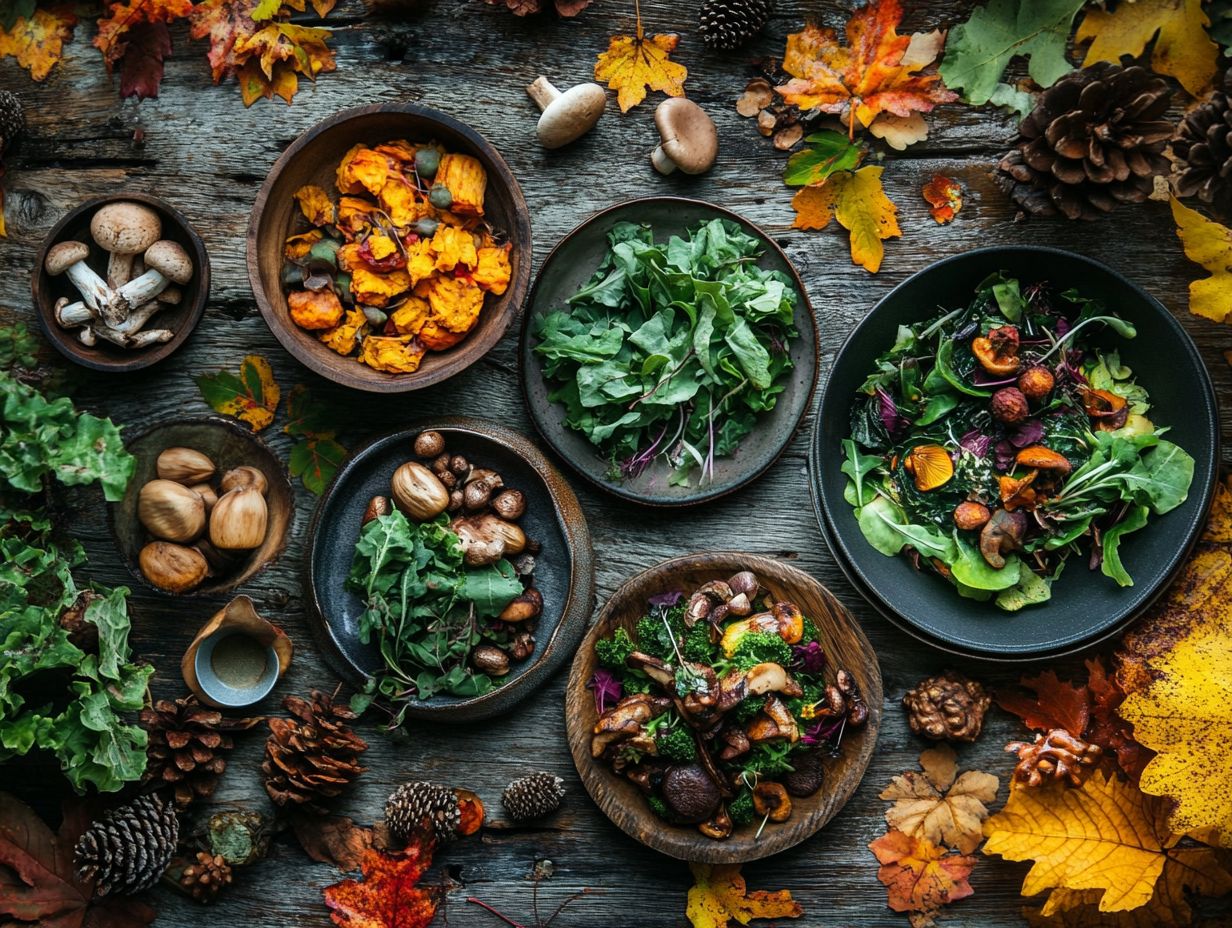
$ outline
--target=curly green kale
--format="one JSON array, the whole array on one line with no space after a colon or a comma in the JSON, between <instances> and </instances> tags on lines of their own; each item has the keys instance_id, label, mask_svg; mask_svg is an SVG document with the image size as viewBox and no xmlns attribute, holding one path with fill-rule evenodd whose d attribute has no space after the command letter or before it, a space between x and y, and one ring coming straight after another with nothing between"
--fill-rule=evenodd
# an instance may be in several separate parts
<instances>
[{"instance_id":1,"label":"curly green kale","mask_svg":"<svg viewBox=\"0 0 1232 928\"><path fill-rule=\"evenodd\" d=\"M807 616L803 618L802 635L799 645L805 645L812 641L816 641L822 643L820 633L812 619Z\"/></svg>"},{"instance_id":2,"label":"curly green kale","mask_svg":"<svg viewBox=\"0 0 1232 928\"><path fill-rule=\"evenodd\" d=\"M761 742L753 746L748 754L742 760L742 768L746 776L773 777L795 770L789 758L794 748L793 744L786 742Z\"/></svg>"},{"instance_id":3,"label":"curly green kale","mask_svg":"<svg viewBox=\"0 0 1232 928\"><path fill-rule=\"evenodd\" d=\"M682 650L683 657L688 661L706 664L713 664L715 657L716 648L710 639L709 625L705 622L700 622L687 632Z\"/></svg>"},{"instance_id":4,"label":"curly green kale","mask_svg":"<svg viewBox=\"0 0 1232 928\"><path fill-rule=\"evenodd\" d=\"M749 632L740 639L731 659L731 664L740 670L747 670L760 663L774 663L785 667L790 663L792 655L791 647L778 634L770 632Z\"/></svg>"},{"instance_id":5,"label":"curly green kale","mask_svg":"<svg viewBox=\"0 0 1232 928\"><path fill-rule=\"evenodd\" d=\"M729 713L729 717L733 719L740 724L744 724L752 720L762 708L764 701L764 697L760 696L753 696L745 699L741 702Z\"/></svg>"},{"instance_id":6,"label":"curly green kale","mask_svg":"<svg viewBox=\"0 0 1232 928\"><path fill-rule=\"evenodd\" d=\"M643 671L626 670L620 677L625 696L649 693L655 690L655 684Z\"/></svg>"},{"instance_id":7,"label":"curly green kale","mask_svg":"<svg viewBox=\"0 0 1232 928\"><path fill-rule=\"evenodd\" d=\"M683 606L671 607L656 606L652 608L649 614L640 619L636 629L635 637L637 650L668 662L675 662L676 647L685 634Z\"/></svg>"},{"instance_id":8,"label":"curly green kale","mask_svg":"<svg viewBox=\"0 0 1232 928\"><path fill-rule=\"evenodd\" d=\"M610 638L603 638L596 642L595 651L598 662L603 666L615 670L623 670L626 666L626 659L635 649L634 643L624 628L618 628Z\"/></svg>"},{"instance_id":9,"label":"curly green kale","mask_svg":"<svg viewBox=\"0 0 1232 928\"><path fill-rule=\"evenodd\" d=\"M728 812L733 824L738 827L747 825L752 823L755 817L751 790L743 789L728 806Z\"/></svg>"},{"instance_id":10,"label":"curly green kale","mask_svg":"<svg viewBox=\"0 0 1232 928\"><path fill-rule=\"evenodd\" d=\"M658 756L666 760L678 763L688 763L697 759L696 745L691 731L685 726L678 723L678 718L672 713L667 713L650 723L647 730L653 732L655 739ZM673 721L656 726L655 722L670 717Z\"/></svg>"}]
</instances>

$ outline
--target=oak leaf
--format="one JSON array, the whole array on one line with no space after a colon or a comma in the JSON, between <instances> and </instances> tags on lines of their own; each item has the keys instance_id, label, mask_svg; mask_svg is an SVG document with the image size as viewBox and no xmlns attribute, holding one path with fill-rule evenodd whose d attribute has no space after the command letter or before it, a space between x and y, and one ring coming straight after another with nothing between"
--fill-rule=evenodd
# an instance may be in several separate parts
<instances>
[{"instance_id":1,"label":"oak leaf","mask_svg":"<svg viewBox=\"0 0 1232 928\"><path fill-rule=\"evenodd\" d=\"M418 835L400 853L368 849L363 852L361 866L362 880L348 879L324 888L324 899L334 923L345 928L427 928L435 916L438 900L433 892L417 885L432 862L432 844Z\"/></svg>"},{"instance_id":2,"label":"oak leaf","mask_svg":"<svg viewBox=\"0 0 1232 928\"><path fill-rule=\"evenodd\" d=\"M171 38L167 25L191 14L193 0L122 0L107 4L105 16L98 21L98 28L93 44L102 54L108 75L119 69L121 77L121 97L156 98L163 73L163 62L171 50Z\"/></svg>"},{"instance_id":3,"label":"oak leaf","mask_svg":"<svg viewBox=\"0 0 1232 928\"><path fill-rule=\"evenodd\" d=\"M921 913L926 916L934 914L944 905L972 895L974 891L967 880L976 862L975 858L967 855L947 854L945 850L924 838L912 836L893 830L867 845L879 862L878 879L887 887L888 905L893 911Z\"/></svg>"},{"instance_id":4,"label":"oak leaf","mask_svg":"<svg viewBox=\"0 0 1232 928\"><path fill-rule=\"evenodd\" d=\"M598 55L594 69L594 79L608 82L608 87L618 91L617 100L623 114L644 100L648 90L662 91L669 96L681 96L685 93L683 85L688 73L684 66L669 59L679 42L679 36L675 34L662 34L646 37L638 7L635 36L619 35L611 37L607 51Z\"/></svg>"},{"instance_id":5,"label":"oak leaf","mask_svg":"<svg viewBox=\"0 0 1232 928\"><path fill-rule=\"evenodd\" d=\"M1090 700L1087 688L1061 681L1054 671L1045 671L1037 676L1020 678L1020 686L1032 692L1033 696L1017 692L1002 692L995 698L999 707L1019 717L1028 728L1046 732L1060 727L1076 737L1081 737L1086 729L1090 713Z\"/></svg>"},{"instance_id":6,"label":"oak leaf","mask_svg":"<svg viewBox=\"0 0 1232 928\"><path fill-rule=\"evenodd\" d=\"M759 890L749 892L738 864L716 865L689 863L696 884L689 889L686 914L693 928L726 928L732 919L744 926L754 919L785 918L799 918L803 913L803 907L794 900L788 890L769 891Z\"/></svg>"},{"instance_id":7,"label":"oak leaf","mask_svg":"<svg viewBox=\"0 0 1232 928\"><path fill-rule=\"evenodd\" d=\"M885 195L881 179L883 167L869 165L854 171L845 171L832 174L821 184L803 187L793 196L792 205L797 214L792 226L802 229L824 229L834 217L850 233L851 261L874 273L878 272L884 253L883 240L902 235L896 220L897 207Z\"/></svg>"},{"instance_id":8,"label":"oak leaf","mask_svg":"<svg viewBox=\"0 0 1232 928\"><path fill-rule=\"evenodd\" d=\"M922 187L922 196L930 206L930 213L938 224L947 224L953 220L962 207L962 185L956 180L941 174L936 174Z\"/></svg>"},{"instance_id":9,"label":"oak leaf","mask_svg":"<svg viewBox=\"0 0 1232 928\"><path fill-rule=\"evenodd\" d=\"M1085 660L1088 673L1087 688L1090 694L1090 719L1084 739L1101 747L1106 755L1114 757L1123 772L1135 783L1152 754L1134 739L1131 725L1119 716L1118 710L1126 695L1115 676L1106 670L1102 657Z\"/></svg>"},{"instance_id":10,"label":"oak leaf","mask_svg":"<svg viewBox=\"0 0 1232 928\"><path fill-rule=\"evenodd\" d=\"M1120 3L1112 10L1092 8L1088 10L1074 37L1075 45L1091 40L1083 61L1084 68L1099 62L1120 63L1122 56L1138 57L1154 38L1150 66L1156 71L1176 78L1189 94L1198 97L1209 87L1218 69L1219 46L1208 37L1209 18L1202 8L1202 0L1158 0L1153 3Z\"/></svg>"},{"instance_id":11,"label":"oak leaf","mask_svg":"<svg viewBox=\"0 0 1232 928\"><path fill-rule=\"evenodd\" d=\"M37 9L29 16L18 16L9 28L0 30L0 59L13 56L19 65L27 70L35 81L44 81L53 67L62 59L63 45L71 40L77 21L72 4L63 4Z\"/></svg>"},{"instance_id":12,"label":"oak leaf","mask_svg":"<svg viewBox=\"0 0 1232 928\"><path fill-rule=\"evenodd\" d=\"M953 847L965 854L972 852L982 840L982 826L989 813L986 803L994 801L999 785L998 777L981 771L969 770L957 776L956 756L950 747L944 745L925 751L920 760L925 774L908 772L893 778L890 785L878 795L895 803L884 815L891 828L913 837L924 838L936 846Z\"/></svg>"},{"instance_id":13,"label":"oak leaf","mask_svg":"<svg viewBox=\"0 0 1232 928\"><path fill-rule=\"evenodd\" d=\"M268 361L262 356L248 355L243 360L238 374L220 370L215 374L201 374L194 378L204 399L216 412L237 418L249 424L253 431L260 431L271 424L280 399L281 392Z\"/></svg>"},{"instance_id":14,"label":"oak leaf","mask_svg":"<svg viewBox=\"0 0 1232 928\"><path fill-rule=\"evenodd\" d=\"M919 63L930 43L921 41L908 59L912 38L895 32L903 14L898 0L873 0L853 13L846 25L846 46L842 45L834 30L808 23L800 33L789 34L781 68L793 77L776 90L789 105L838 115L852 135L858 126L869 127L882 112L906 118L917 112L929 112L939 103L953 102L958 96L944 87L937 73L919 73L928 62ZM940 43L930 42L934 55Z\"/></svg>"},{"instance_id":15,"label":"oak leaf","mask_svg":"<svg viewBox=\"0 0 1232 928\"><path fill-rule=\"evenodd\" d=\"M1186 256L1211 273L1210 277L1191 282L1189 286L1190 312L1216 322L1227 322L1232 308L1232 231L1181 203L1174 197L1170 199L1172 212Z\"/></svg>"}]
</instances>

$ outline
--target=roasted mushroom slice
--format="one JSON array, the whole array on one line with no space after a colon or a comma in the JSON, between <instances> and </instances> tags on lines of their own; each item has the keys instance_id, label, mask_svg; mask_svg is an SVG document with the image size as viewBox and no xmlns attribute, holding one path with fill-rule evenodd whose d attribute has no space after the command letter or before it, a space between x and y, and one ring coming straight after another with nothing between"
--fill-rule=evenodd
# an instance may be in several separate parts
<instances>
[{"instance_id":1,"label":"roasted mushroom slice","mask_svg":"<svg viewBox=\"0 0 1232 928\"><path fill-rule=\"evenodd\" d=\"M782 701L773 696L767 696L762 710L750 722L744 731L750 742L757 743L773 740L785 740L793 743L799 740L799 729L790 711Z\"/></svg>"},{"instance_id":2,"label":"roasted mushroom slice","mask_svg":"<svg viewBox=\"0 0 1232 928\"><path fill-rule=\"evenodd\" d=\"M754 810L757 814L766 817L772 822L780 823L790 818L792 811L792 804L791 799L786 790L781 784L769 781L764 781L757 784L752 790Z\"/></svg>"},{"instance_id":3,"label":"roasted mushroom slice","mask_svg":"<svg viewBox=\"0 0 1232 928\"><path fill-rule=\"evenodd\" d=\"M746 672L735 671L723 677L719 682L719 709L723 712L729 711L749 696L778 692L790 697L797 697L803 695L803 690L790 674L780 665L772 663L756 664Z\"/></svg>"},{"instance_id":4,"label":"roasted mushroom slice","mask_svg":"<svg viewBox=\"0 0 1232 928\"><path fill-rule=\"evenodd\" d=\"M748 752L751 747L750 741L744 730L737 726L731 725L722 731L719 738L725 746L720 753L720 760L729 761L741 756Z\"/></svg>"},{"instance_id":5,"label":"roasted mushroom slice","mask_svg":"<svg viewBox=\"0 0 1232 928\"><path fill-rule=\"evenodd\" d=\"M661 714L670 707L671 701L665 698L658 698L645 694L636 694L624 698L615 706L600 716L594 727L591 748L593 757L599 758L609 746L616 742L628 739L639 733L647 722Z\"/></svg>"},{"instance_id":6,"label":"roasted mushroom slice","mask_svg":"<svg viewBox=\"0 0 1232 928\"><path fill-rule=\"evenodd\" d=\"M768 611L754 614L727 626L724 630L720 644L727 656L732 656L744 636L753 632L761 632L779 635L788 644L798 644L803 636L804 618L800 609L791 602L782 601L774 603Z\"/></svg>"},{"instance_id":7,"label":"roasted mushroom slice","mask_svg":"<svg viewBox=\"0 0 1232 928\"><path fill-rule=\"evenodd\" d=\"M714 816L707 821L698 825L699 832L706 836L715 840L723 840L731 835L733 827L732 821L725 806L721 804Z\"/></svg>"},{"instance_id":8,"label":"roasted mushroom slice","mask_svg":"<svg viewBox=\"0 0 1232 928\"><path fill-rule=\"evenodd\" d=\"M1002 509L996 511L981 531L979 548L984 559L992 568L1000 570L1006 565L1005 555L1020 549L1027 526L1026 516L1022 511L1010 512Z\"/></svg>"},{"instance_id":9,"label":"roasted mushroom slice","mask_svg":"<svg viewBox=\"0 0 1232 928\"><path fill-rule=\"evenodd\" d=\"M671 689L674 685L674 671L666 662L640 651L632 651L626 660L626 665L632 669L641 671L663 687Z\"/></svg>"}]
</instances>

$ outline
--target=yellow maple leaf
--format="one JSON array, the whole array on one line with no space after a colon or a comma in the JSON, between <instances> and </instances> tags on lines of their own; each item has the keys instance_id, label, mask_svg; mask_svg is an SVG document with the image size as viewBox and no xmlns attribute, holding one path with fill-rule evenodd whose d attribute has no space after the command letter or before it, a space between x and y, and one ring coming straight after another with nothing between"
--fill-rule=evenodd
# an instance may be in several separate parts
<instances>
[{"instance_id":1,"label":"yellow maple leaf","mask_svg":"<svg viewBox=\"0 0 1232 928\"><path fill-rule=\"evenodd\" d=\"M1191 282L1189 288L1190 312L1216 322L1226 322L1232 309L1232 230L1181 204L1174 196L1171 200L1172 212L1186 256L1212 273L1211 277Z\"/></svg>"},{"instance_id":2,"label":"yellow maple leaf","mask_svg":"<svg viewBox=\"0 0 1232 928\"><path fill-rule=\"evenodd\" d=\"M19 65L27 70L34 81L43 81L62 57L64 44L71 40L77 20L71 5L61 5L43 9L36 9L31 17L18 17L7 31L0 28L0 59L13 56Z\"/></svg>"},{"instance_id":3,"label":"yellow maple leaf","mask_svg":"<svg viewBox=\"0 0 1232 928\"><path fill-rule=\"evenodd\" d=\"M1202 0L1153 0L1153 2L1122 2L1112 11L1091 8L1086 14L1074 37L1075 46L1092 39L1083 62L1084 68L1101 61L1119 64L1123 55L1137 57L1155 36L1150 66L1156 71L1176 78L1191 95L1198 96L1209 86L1217 71L1218 46L1206 33L1211 22L1202 8Z\"/></svg>"},{"instance_id":4,"label":"yellow maple leaf","mask_svg":"<svg viewBox=\"0 0 1232 928\"><path fill-rule=\"evenodd\" d=\"M201 374L194 378L205 401L217 412L237 418L249 424L254 431L261 431L273 422L281 394L268 360L258 355L248 355L242 361L238 375L225 370L212 374Z\"/></svg>"},{"instance_id":5,"label":"yellow maple leaf","mask_svg":"<svg viewBox=\"0 0 1232 928\"><path fill-rule=\"evenodd\" d=\"M686 914L693 928L726 928L733 919L743 926L753 919L798 918L803 914L803 907L792 898L788 890L748 892L739 865L711 865L699 863L689 863L696 884L689 889Z\"/></svg>"},{"instance_id":6,"label":"yellow maple leaf","mask_svg":"<svg viewBox=\"0 0 1232 928\"><path fill-rule=\"evenodd\" d=\"M636 18L636 31L634 36L619 35L611 37L607 51L598 55L594 69L595 80L607 80L609 88L618 90L617 101L623 113L644 100L648 90L662 91L669 96L683 96L683 85L688 73L684 66L670 60L670 55L678 45L679 35L663 33L646 38L640 14L640 6L635 0Z\"/></svg>"},{"instance_id":7,"label":"yellow maple leaf","mask_svg":"<svg viewBox=\"0 0 1232 928\"><path fill-rule=\"evenodd\" d=\"M953 847L965 854L974 850L982 839L982 824L989 814L986 804L994 800L999 786L998 777L981 771L969 770L957 775L956 756L952 748L943 745L924 752L920 760L925 774L910 772L894 777L889 786L879 794L882 799L895 801L886 814L886 821L893 828L910 836L924 838L935 845Z\"/></svg>"},{"instance_id":8,"label":"yellow maple leaf","mask_svg":"<svg viewBox=\"0 0 1232 928\"><path fill-rule=\"evenodd\" d=\"M239 64L236 72L244 105L249 106L258 99L277 96L290 103L298 88L298 75L314 80L321 71L334 71L336 67L333 51L325 44L331 30L317 27L307 27L285 22L276 22L265 26L254 33L237 39L233 47L234 58Z\"/></svg>"},{"instance_id":9,"label":"yellow maple leaf","mask_svg":"<svg viewBox=\"0 0 1232 928\"><path fill-rule=\"evenodd\" d=\"M851 260L874 274L878 271L884 254L883 240L902 235L896 220L897 207L885 195L881 179L883 167L870 165L853 172L836 172L820 184L801 188L793 197L792 206L797 214L792 226L802 229L823 229L833 217L850 232Z\"/></svg>"}]
</instances>

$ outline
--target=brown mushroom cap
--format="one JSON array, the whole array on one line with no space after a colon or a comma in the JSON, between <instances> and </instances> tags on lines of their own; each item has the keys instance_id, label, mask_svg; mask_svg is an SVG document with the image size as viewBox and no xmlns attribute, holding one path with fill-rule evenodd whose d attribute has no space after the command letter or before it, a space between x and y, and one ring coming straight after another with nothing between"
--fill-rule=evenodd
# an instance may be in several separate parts
<instances>
[{"instance_id":1,"label":"brown mushroom cap","mask_svg":"<svg viewBox=\"0 0 1232 928\"><path fill-rule=\"evenodd\" d=\"M155 270L170 280L180 284L186 284L191 278L194 269L191 260L185 250L178 243L168 240L162 240L154 243L145 251L144 258L148 268Z\"/></svg>"},{"instance_id":2,"label":"brown mushroom cap","mask_svg":"<svg viewBox=\"0 0 1232 928\"><path fill-rule=\"evenodd\" d=\"M718 809L722 798L718 788L710 777L700 765L693 764L669 768L662 783L662 798L676 817L684 822L695 824L707 821Z\"/></svg>"},{"instance_id":3,"label":"brown mushroom cap","mask_svg":"<svg viewBox=\"0 0 1232 928\"><path fill-rule=\"evenodd\" d=\"M677 169L688 174L699 174L710 168L716 158L718 149L718 135L716 125L699 105L684 97L669 97L658 106L655 112L655 123L662 140L650 157L654 166L660 173L668 174Z\"/></svg>"},{"instance_id":4,"label":"brown mushroom cap","mask_svg":"<svg viewBox=\"0 0 1232 928\"><path fill-rule=\"evenodd\" d=\"M537 134L540 142L545 148L552 149L561 147L575 140L592 128L603 114L606 103L606 94L602 87L593 83L579 84L563 92L558 91L545 77L540 77L528 87L527 92L543 110L537 125Z\"/></svg>"},{"instance_id":5,"label":"brown mushroom cap","mask_svg":"<svg viewBox=\"0 0 1232 928\"><path fill-rule=\"evenodd\" d=\"M86 259L89 254L89 247L83 243L75 241L65 241L56 244L48 251L45 261L45 267L48 274L52 276L59 275L75 264Z\"/></svg>"},{"instance_id":6,"label":"brown mushroom cap","mask_svg":"<svg viewBox=\"0 0 1232 928\"><path fill-rule=\"evenodd\" d=\"M141 204L127 201L108 203L96 211L91 219L90 230L95 242L107 252L130 255L142 253L160 239L162 228L161 219L155 211Z\"/></svg>"}]
</instances>

